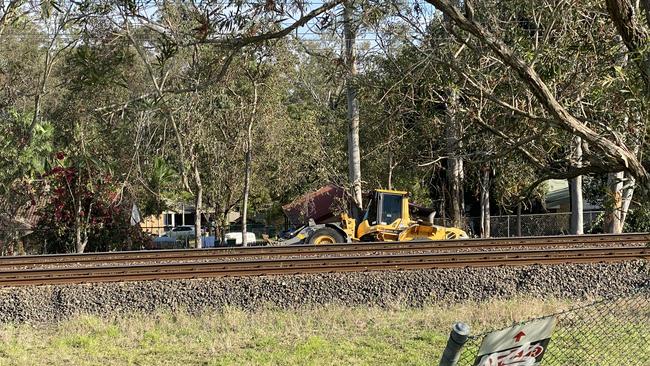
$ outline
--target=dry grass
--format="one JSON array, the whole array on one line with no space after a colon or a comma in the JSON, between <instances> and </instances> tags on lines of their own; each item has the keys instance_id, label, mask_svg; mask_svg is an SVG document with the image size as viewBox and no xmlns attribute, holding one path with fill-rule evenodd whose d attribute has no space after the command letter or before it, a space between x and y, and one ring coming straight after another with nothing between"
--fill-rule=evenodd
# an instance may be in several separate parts
<instances>
[{"instance_id":1,"label":"dry grass","mask_svg":"<svg viewBox=\"0 0 650 366\"><path fill-rule=\"evenodd\" d=\"M516 299L478 304L467 304L448 306L427 306L423 308L405 308L397 304L387 309L333 306L292 311L273 309L266 309L251 313L233 309L193 316L185 312L150 315L137 314L113 319L102 319L90 316L81 316L72 320L50 325L5 325L0 327L0 365L232 365L267 364L271 365L396 364L425 365L436 364L452 323L458 320L469 322L475 332L507 325L513 322L550 313L566 308L569 304L565 301L553 300Z\"/></svg>"}]
</instances>

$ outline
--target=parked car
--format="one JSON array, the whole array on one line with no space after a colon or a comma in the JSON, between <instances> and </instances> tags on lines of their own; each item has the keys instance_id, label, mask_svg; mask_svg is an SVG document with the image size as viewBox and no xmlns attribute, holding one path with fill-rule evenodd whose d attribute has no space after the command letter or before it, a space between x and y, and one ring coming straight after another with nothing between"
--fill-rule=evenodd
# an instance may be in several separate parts
<instances>
[{"instance_id":1,"label":"parked car","mask_svg":"<svg viewBox=\"0 0 650 366\"><path fill-rule=\"evenodd\" d=\"M227 246L228 245L242 245L242 233L240 232L230 232L225 234L225 238ZM256 237L254 233L247 232L246 239L247 237L247 242L248 244L252 244L256 242Z\"/></svg>"}]
</instances>

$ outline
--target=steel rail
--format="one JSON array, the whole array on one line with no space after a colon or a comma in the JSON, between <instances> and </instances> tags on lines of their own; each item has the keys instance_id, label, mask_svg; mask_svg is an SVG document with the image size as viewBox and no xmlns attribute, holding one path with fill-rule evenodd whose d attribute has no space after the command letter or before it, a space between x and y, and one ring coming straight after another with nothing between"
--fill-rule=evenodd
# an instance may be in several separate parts
<instances>
[{"instance_id":1,"label":"steel rail","mask_svg":"<svg viewBox=\"0 0 650 366\"><path fill-rule=\"evenodd\" d=\"M586 263L616 262L629 260L650 258L650 247L600 247L598 248L573 248L567 249L478 252L440 253L343 257L315 257L280 259L262 259L239 261L222 261L142 264L122 266L109 266L60 268L25 269L0 273L0 286L10 286L83 283L88 282L104 282L173 279L291 274L386 270L507 266L519 266L537 264Z\"/></svg>"},{"instance_id":2,"label":"steel rail","mask_svg":"<svg viewBox=\"0 0 650 366\"><path fill-rule=\"evenodd\" d=\"M381 252L428 251L475 250L520 247L528 248L547 247L559 247L571 245L649 243L650 239L650 233L633 233L629 234L611 234L533 237L473 239L434 241L386 242L335 244L315 246L311 245L278 246L235 248L193 249L90 253L5 257L0 257L0 270L14 267L43 265L51 265L141 262L155 261L162 262L188 260L204 260L255 257L327 255Z\"/></svg>"}]
</instances>

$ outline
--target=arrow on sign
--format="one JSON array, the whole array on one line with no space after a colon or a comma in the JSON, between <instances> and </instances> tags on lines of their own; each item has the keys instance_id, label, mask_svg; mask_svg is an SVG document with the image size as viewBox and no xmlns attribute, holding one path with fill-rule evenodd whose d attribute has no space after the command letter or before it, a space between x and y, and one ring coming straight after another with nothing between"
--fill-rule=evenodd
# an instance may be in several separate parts
<instances>
[{"instance_id":1,"label":"arrow on sign","mask_svg":"<svg viewBox=\"0 0 650 366\"><path fill-rule=\"evenodd\" d=\"M515 341L515 342L519 342L521 339L522 338L526 335L526 333L522 331L520 331L520 332L516 334L513 338Z\"/></svg>"}]
</instances>

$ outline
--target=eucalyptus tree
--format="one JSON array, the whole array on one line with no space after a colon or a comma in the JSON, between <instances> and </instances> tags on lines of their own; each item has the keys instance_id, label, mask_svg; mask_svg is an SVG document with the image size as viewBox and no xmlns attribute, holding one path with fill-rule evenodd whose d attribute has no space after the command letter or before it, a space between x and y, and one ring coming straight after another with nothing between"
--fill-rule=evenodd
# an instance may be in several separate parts
<instances>
[{"instance_id":1,"label":"eucalyptus tree","mask_svg":"<svg viewBox=\"0 0 650 366\"><path fill-rule=\"evenodd\" d=\"M584 174L599 174L624 169L633 177L646 181L646 171L637 156L637 137L644 135L638 126L639 116L643 115L642 100L635 91L635 82L629 80L629 74L636 75L636 71L618 66L615 62L618 48L615 29L609 25L610 20L594 3L522 4L517 1L502 3L465 1L463 11L448 0L430 1L454 25L444 31L453 34L460 50L471 55L463 61L444 59L438 60L467 82L462 90L465 106L469 101L488 100L505 118L490 118L493 124L485 123L485 115L468 106L469 117L527 158L536 168L537 181L532 184L529 191L546 178L571 178ZM582 159L575 159L569 151L574 135L581 138ZM441 24L437 29L444 28L443 18L434 16L427 25ZM621 137L621 132L629 129L640 132L626 139ZM412 28L417 29L420 24L411 21Z\"/></svg>"},{"instance_id":2,"label":"eucalyptus tree","mask_svg":"<svg viewBox=\"0 0 650 366\"><path fill-rule=\"evenodd\" d=\"M549 30L557 29L557 23L564 26L561 21L571 20L583 13L580 25L586 25L576 29L576 33L584 32L589 36L576 45L581 52L575 55L574 60L585 63L583 67L588 67L587 62L594 57L598 60L596 51L600 48L611 47L614 40L613 29L601 28L596 27L608 21L598 13L597 8L568 4L563 7L540 7L532 5L527 8L518 7L518 12L528 11L530 15L522 19L516 17L516 12L503 11L504 22L509 28L499 27L499 18L493 19L480 12L475 12L471 2L465 2L465 12L446 0L430 0L440 10L471 38L476 40L473 46L485 57L493 55L534 98L537 115L522 110L499 99L494 101L524 117L581 137L590 149L584 152L584 164L579 168L564 164L558 167L549 169L548 176L569 177L588 172L605 172L623 168L645 181L647 177L647 172L627 144L615 136L603 136L609 132L595 117L579 115L582 109L568 104L572 99L565 100L563 94L551 90L541 74L535 68L558 72L549 68L547 64L541 64L538 55L544 55L544 48L540 49L538 45L544 45L540 39L552 44L557 41ZM532 32L536 36L530 39L532 44L539 48L532 48L532 54L525 54L526 49L507 44L516 36L512 31L519 32ZM568 86L582 86L577 81L586 82L595 79L593 74L589 74L579 71ZM593 65L591 70L598 66L600 78L611 77L607 70L603 71L602 65ZM567 67L569 64L556 59L555 65ZM552 9L548 17L541 18L545 9ZM548 61L553 60L550 54L542 60ZM511 27L512 22L520 24L520 27ZM489 24L491 29L486 28L483 24ZM588 48L579 43L589 44Z\"/></svg>"},{"instance_id":3,"label":"eucalyptus tree","mask_svg":"<svg viewBox=\"0 0 650 366\"><path fill-rule=\"evenodd\" d=\"M222 81L233 61L241 55L245 48L283 37L315 18L325 13L339 4L340 0L325 3L307 12L303 3L290 1L261 4L247 2L213 1L190 3L173 3L158 1L109 2L110 6L100 9L106 17L120 27L124 37L128 39L146 68L148 90L124 102L102 107L106 110L120 110L140 102L152 103L161 109L165 124L171 125L178 152L178 165L184 188L195 196L196 214L196 244L200 246L201 213L203 185L194 146L199 141L184 141L183 132L175 115L174 105L182 107L184 98L190 94L200 98L203 91ZM200 130L199 123L195 118L187 117L196 123L189 123L189 129Z\"/></svg>"},{"instance_id":4,"label":"eucalyptus tree","mask_svg":"<svg viewBox=\"0 0 650 366\"><path fill-rule=\"evenodd\" d=\"M416 134L408 137L408 145L415 146L422 144L418 151L423 152L417 161L420 168L435 169L434 175L444 174L444 181L436 178L437 194L442 198L440 210L444 216L447 211L453 225L460 226L465 210L465 185L466 168L464 163L467 153L463 136L467 133L469 117L466 106L468 99L462 96L465 80L449 70L447 64L464 65L469 55L465 47L456 41L451 33L446 31L451 25L447 22L438 20L434 12L417 4L394 2L388 10L388 16L375 27L382 53L380 57L385 58L386 65L398 70L391 85L387 85L384 96L378 96L378 100L388 100L387 96L393 94L399 102L399 94L404 93L402 103L411 119L416 115L419 120L416 124L420 126L427 124L432 133L424 135L414 129L410 129ZM415 142L414 139L429 139L430 141ZM387 122L399 117L399 112Z\"/></svg>"}]
</instances>

